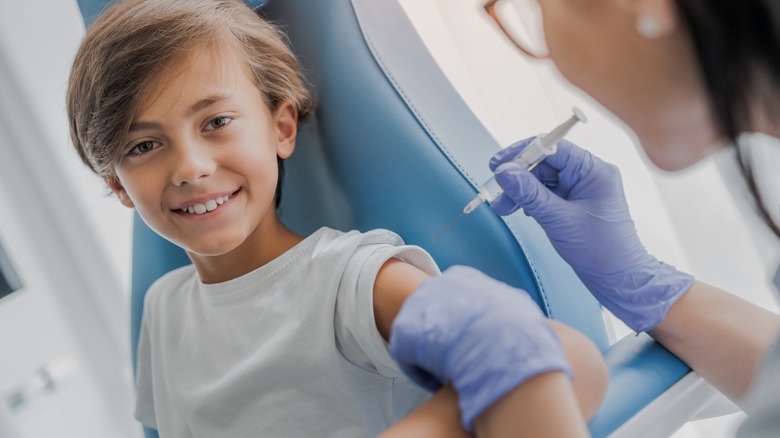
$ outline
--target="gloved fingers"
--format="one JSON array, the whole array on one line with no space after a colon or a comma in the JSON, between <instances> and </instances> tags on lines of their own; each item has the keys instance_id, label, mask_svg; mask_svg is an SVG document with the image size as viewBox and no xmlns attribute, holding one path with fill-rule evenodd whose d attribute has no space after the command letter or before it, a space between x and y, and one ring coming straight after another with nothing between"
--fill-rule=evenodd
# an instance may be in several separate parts
<instances>
[{"instance_id":1,"label":"gloved fingers","mask_svg":"<svg viewBox=\"0 0 780 438\"><path fill-rule=\"evenodd\" d=\"M543 184L557 195L564 199L568 198L571 189L583 179L601 161L585 150L566 140L562 140L557 143L557 153L548 157L531 171ZM537 137L532 137L520 141L495 154L490 161L489 166L493 172L503 164L510 162ZM493 210L499 214L505 215L513 213L516 209L512 209L505 201L499 201L499 205Z\"/></svg>"},{"instance_id":2,"label":"gloved fingers","mask_svg":"<svg viewBox=\"0 0 780 438\"><path fill-rule=\"evenodd\" d=\"M521 140L497 152L491 159L489 163L490 170L493 172L502 164L509 161L514 158L534 140L536 136Z\"/></svg>"},{"instance_id":3,"label":"gloved fingers","mask_svg":"<svg viewBox=\"0 0 780 438\"><path fill-rule=\"evenodd\" d=\"M508 197L517 205L523 209L527 214L538 219L545 211L555 207L560 207L560 203L564 201L556 196L541 182L529 171L513 163L504 163L496 171L496 181L504 190L502 197ZM502 199L501 204L495 208L506 208L506 201Z\"/></svg>"},{"instance_id":4,"label":"gloved fingers","mask_svg":"<svg viewBox=\"0 0 780 438\"><path fill-rule=\"evenodd\" d=\"M592 159L592 154L576 145L562 138L557 144L557 152L554 154L545 158L544 162L555 169L562 170L573 167L579 168L585 165L588 165Z\"/></svg>"},{"instance_id":5,"label":"gloved fingers","mask_svg":"<svg viewBox=\"0 0 780 438\"><path fill-rule=\"evenodd\" d=\"M490 204L490 208L494 213L502 216L506 216L511 214L515 212L521 208L513 199L506 195L502 194L492 202Z\"/></svg>"},{"instance_id":6,"label":"gloved fingers","mask_svg":"<svg viewBox=\"0 0 780 438\"><path fill-rule=\"evenodd\" d=\"M553 371L562 371L570 379L574 378L571 365L566 358L563 347L551 328L540 314L534 327L527 327L525 332L513 331L516 327L503 318L484 329L480 328L474 331L491 332L493 339L511 339L507 342L497 341L503 347L499 354L495 354L495 349L483 349L481 356L486 361L479 370L480 375L491 378L471 378L466 372L464 377L455 382L456 389L459 393L471 395L467 398L461 397L459 403L462 413L462 426L472 432L473 421L486 409L498 399L528 380L542 373ZM507 305L508 310L513 318L530 316L515 306ZM530 302L525 308L536 307L536 303Z\"/></svg>"},{"instance_id":7,"label":"gloved fingers","mask_svg":"<svg viewBox=\"0 0 780 438\"><path fill-rule=\"evenodd\" d=\"M420 348L424 345L426 336L437 335L436 327L431 327L431 322L435 323L427 313L430 305L426 302L416 303L412 300L413 296L408 298L395 320L392 329L388 348L391 355L399 365L402 371L414 382L433 392L446 383L424 369L437 366L442 359L443 353L434 344L421 352Z\"/></svg>"},{"instance_id":8,"label":"gloved fingers","mask_svg":"<svg viewBox=\"0 0 780 438\"><path fill-rule=\"evenodd\" d=\"M433 277L422 283L415 292L405 300L393 323L389 341L389 353L401 366L402 371L417 383L433 391L449 381L445 371L447 358L446 346L459 334L451 325L463 323L460 319L450 321L451 315L460 315L479 308L479 302L475 303L468 294L456 293L459 288L469 289L472 283L480 284L482 274L472 268L452 266L442 275Z\"/></svg>"},{"instance_id":9,"label":"gloved fingers","mask_svg":"<svg viewBox=\"0 0 780 438\"><path fill-rule=\"evenodd\" d=\"M546 158L533 172L539 180L561 198L569 200L584 199L608 195L612 192L622 192L622 184L619 171L617 167L600 159L589 152L565 140L561 140L558 144L558 149L557 153Z\"/></svg>"},{"instance_id":10,"label":"gloved fingers","mask_svg":"<svg viewBox=\"0 0 780 438\"><path fill-rule=\"evenodd\" d=\"M564 194L566 187L560 182L560 171L544 162L542 162L530 172L546 187L559 196L565 198Z\"/></svg>"},{"instance_id":11,"label":"gloved fingers","mask_svg":"<svg viewBox=\"0 0 780 438\"><path fill-rule=\"evenodd\" d=\"M560 170L551 166L545 162L541 162L531 171L537 178L544 183L548 183L551 182L556 183L559 177Z\"/></svg>"}]
</instances>

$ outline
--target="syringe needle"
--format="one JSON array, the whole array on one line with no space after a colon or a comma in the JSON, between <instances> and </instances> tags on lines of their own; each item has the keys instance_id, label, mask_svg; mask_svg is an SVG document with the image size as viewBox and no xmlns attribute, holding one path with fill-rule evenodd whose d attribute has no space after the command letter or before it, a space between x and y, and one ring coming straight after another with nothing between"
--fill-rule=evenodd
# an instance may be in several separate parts
<instances>
[{"instance_id":1,"label":"syringe needle","mask_svg":"<svg viewBox=\"0 0 780 438\"><path fill-rule=\"evenodd\" d=\"M439 233L431 240L431 244L432 243L445 233L448 229L454 225L465 213L466 212L461 212L456 218Z\"/></svg>"}]
</instances>

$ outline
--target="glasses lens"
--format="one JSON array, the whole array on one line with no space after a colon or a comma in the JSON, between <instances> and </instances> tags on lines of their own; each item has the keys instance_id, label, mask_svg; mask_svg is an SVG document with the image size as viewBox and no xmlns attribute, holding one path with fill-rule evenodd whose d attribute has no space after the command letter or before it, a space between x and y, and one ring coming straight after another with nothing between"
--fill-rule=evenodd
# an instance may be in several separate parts
<instances>
[{"instance_id":1,"label":"glasses lens","mask_svg":"<svg viewBox=\"0 0 780 438\"><path fill-rule=\"evenodd\" d=\"M542 24L542 14L537 0L500 0L494 4L494 10L497 17L504 29L515 42L533 55L542 56L547 56L547 47L545 42Z\"/></svg>"}]
</instances>

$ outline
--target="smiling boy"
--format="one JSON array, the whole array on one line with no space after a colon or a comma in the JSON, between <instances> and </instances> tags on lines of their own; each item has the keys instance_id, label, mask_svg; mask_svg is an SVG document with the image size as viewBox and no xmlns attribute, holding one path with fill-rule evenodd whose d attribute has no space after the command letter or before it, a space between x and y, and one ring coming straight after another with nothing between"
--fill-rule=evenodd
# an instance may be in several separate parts
<instances>
[{"instance_id":1,"label":"smiling boy","mask_svg":"<svg viewBox=\"0 0 780 438\"><path fill-rule=\"evenodd\" d=\"M323 228L304 238L289 230L277 217L282 163L294 152L298 121L310 111L311 101L296 61L279 32L237 0L132 0L113 5L91 26L75 60L68 89L68 107L73 143L86 165L102 177L124 206L134 208L151 229L185 250L194 264L169 273L152 285L145 298L142 326L138 346L136 418L165 436L374 436L394 425L429 436L463 436L455 393L446 387L434 396L410 382L387 352L387 342L393 321L405 299L425 280L440 272L428 254L418 247L404 245L399 236L386 230L344 232ZM575 375L599 368L598 352L574 348L571 358ZM600 381L577 381L585 414L594 412ZM588 344L582 336L560 325L554 326L565 347Z\"/></svg>"}]
</instances>

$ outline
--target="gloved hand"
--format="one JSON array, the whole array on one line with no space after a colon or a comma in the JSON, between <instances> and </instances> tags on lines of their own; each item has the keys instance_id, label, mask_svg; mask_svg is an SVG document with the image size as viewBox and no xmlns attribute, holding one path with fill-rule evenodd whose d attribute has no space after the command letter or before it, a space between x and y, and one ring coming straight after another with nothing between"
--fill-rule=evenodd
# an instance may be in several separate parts
<instances>
[{"instance_id":1,"label":"gloved hand","mask_svg":"<svg viewBox=\"0 0 780 438\"><path fill-rule=\"evenodd\" d=\"M693 277L659 261L648 253L640 241L629 213L618 169L565 140L558 143L558 151L541 163L531 172L507 161L534 139L526 139L499 152L489 162L504 193L489 206L496 214L507 215L521 208L541 225L557 251L571 266L586 286L603 305L635 331L639 332L651 330L664 318L668 308L688 290L694 281Z\"/></svg>"},{"instance_id":2,"label":"gloved hand","mask_svg":"<svg viewBox=\"0 0 780 438\"><path fill-rule=\"evenodd\" d=\"M472 268L455 265L441 275L426 281L405 301L392 326L389 350L404 372L414 381L432 391L451 381L458 393L463 426L472 432L472 422L490 404L530 377L545 371L562 370L572 375L560 343L536 304L525 291L511 287L491 278Z\"/></svg>"}]
</instances>

